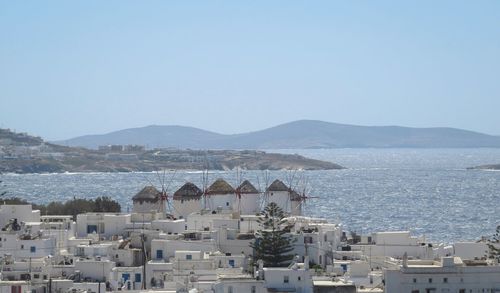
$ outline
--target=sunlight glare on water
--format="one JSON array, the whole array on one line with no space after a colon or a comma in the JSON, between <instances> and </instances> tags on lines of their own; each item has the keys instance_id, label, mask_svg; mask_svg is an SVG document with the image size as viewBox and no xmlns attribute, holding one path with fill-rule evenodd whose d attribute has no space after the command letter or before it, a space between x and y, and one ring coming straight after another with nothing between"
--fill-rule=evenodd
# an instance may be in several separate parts
<instances>
[{"instance_id":1,"label":"sunlight glare on water","mask_svg":"<svg viewBox=\"0 0 500 293\"><path fill-rule=\"evenodd\" d=\"M348 168L344 170L316 171L299 172L294 178L307 177L309 194L318 198L310 199L305 206L305 215L327 218L332 221L340 220L346 229L362 233L390 230L411 230L414 235L424 235L433 241L451 242L459 240L477 240L482 236L491 235L500 223L500 172L473 170L466 170L466 167L484 164L500 163L500 150L496 149L331 149L327 150L273 150L273 152L296 153L313 158L336 162ZM42 203L79 198L92 198L100 196L108 196L119 201L124 212L131 208L131 197L147 184L162 187L157 173L75 173L53 174L5 174L1 175L9 195L23 198L33 202ZM172 193L184 183L190 180L201 187L202 175L200 171L169 171L164 178L169 185L168 191ZM264 190L265 181L262 171L243 171L242 177L249 180L259 189ZM210 171L209 183L220 177L224 178L235 187L239 182L237 172ZM271 171L270 181L278 178L286 182L291 173L282 171Z\"/></svg>"}]
</instances>

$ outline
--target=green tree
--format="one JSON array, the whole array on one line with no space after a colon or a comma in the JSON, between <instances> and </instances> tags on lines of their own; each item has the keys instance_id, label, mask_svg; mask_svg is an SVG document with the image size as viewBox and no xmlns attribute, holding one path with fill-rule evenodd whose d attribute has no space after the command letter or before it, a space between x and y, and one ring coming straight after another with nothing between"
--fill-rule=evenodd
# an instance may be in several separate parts
<instances>
[{"instance_id":1,"label":"green tree","mask_svg":"<svg viewBox=\"0 0 500 293\"><path fill-rule=\"evenodd\" d=\"M94 200L94 204L95 206L94 211L97 212L119 212L121 211L121 207L119 203L106 196L102 196L104 197L99 197Z\"/></svg>"},{"instance_id":2,"label":"green tree","mask_svg":"<svg viewBox=\"0 0 500 293\"><path fill-rule=\"evenodd\" d=\"M296 240L293 236L289 235L290 228L284 219L285 218L285 214L281 208L275 203L271 202L264 210L261 214L258 221L262 228L256 232L256 240L250 245L254 250L253 262L256 263L259 259L263 261L265 266L272 267L281 267L288 266L294 257L294 254L288 254L294 250L293 244Z\"/></svg>"},{"instance_id":3,"label":"green tree","mask_svg":"<svg viewBox=\"0 0 500 293\"><path fill-rule=\"evenodd\" d=\"M7 191L3 188L5 188L5 184L3 184L3 182L0 178L0 197L4 196L5 194L6 196ZM0 175L2 174L0 171Z\"/></svg>"},{"instance_id":4,"label":"green tree","mask_svg":"<svg viewBox=\"0 0 500 293\"><path fill-rule=\"evenodd\" d=\"M490 239L489 239L487 244L489 248L489 253L490 258L500 258L500 224L498 227L497 225L496 231Z\"/></svg>"},{"instance_id":5,"label":"green tree","mask_svg":"<svg viewBox=\"0 0 500 293\"><path fill-rule=\"evenodd\" d=\"M74 220L78 214L89 212L120 212L121 208L120 204L108 197L99 197L94 200L92 199L79 199L75 198L66 202L51 202L46 205L30 203L23 199L17 198L18 197L6 198L0 197L0 204L16 205L31 204L34 209L39 209L42 215L72 215Z\"/></svg>"}]
</instances>

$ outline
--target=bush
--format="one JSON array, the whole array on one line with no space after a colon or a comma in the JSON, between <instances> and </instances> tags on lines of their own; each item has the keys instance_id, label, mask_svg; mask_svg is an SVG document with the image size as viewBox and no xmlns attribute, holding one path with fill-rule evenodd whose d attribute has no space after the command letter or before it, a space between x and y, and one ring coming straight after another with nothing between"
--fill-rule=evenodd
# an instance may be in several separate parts
<instances>
[{"instance_id":1,"label":"bush","mask_svg":"<svg viewBox=\"0 0 500 293\"><path fill-rule=\"evenodd\" d=\"M107 197L99 197L95 199L76 199L70 200L64 203L60 202L50 202L49 204L45 205L32 204L23 199L14 197L12 198L0 198L0 202L10 205L16 205L31 204L34 209L39 209L42 215L72 215L74 220L78 214L89 212L121 212L121 207L119 203Z\"/></svg>"}]
</instances>

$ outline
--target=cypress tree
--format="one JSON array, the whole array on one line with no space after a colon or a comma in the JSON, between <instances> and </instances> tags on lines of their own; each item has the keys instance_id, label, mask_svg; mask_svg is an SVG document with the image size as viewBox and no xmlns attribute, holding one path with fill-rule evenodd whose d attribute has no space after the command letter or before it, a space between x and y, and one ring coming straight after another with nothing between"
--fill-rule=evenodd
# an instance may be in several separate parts
<instances>
[{"instance_id":1,"label":"cypress tree","mask_svg":"<svg viewBox=\"0 0 500 293\"><path fill-rule=\"evenodd\" d=\"M500 224L498 227L497 225L496 231L493 235L487 242L487 244L489 248L489 257L492 258L498 258L500 261Z\"/></svg>"},{"instance_id":2,"label":"cypress tree","mask_svg":"<svg viewBox=\"0 0 500 293\"><path fill-rule=\"evenodd\" d=\"M256 240L250 245L254 250L254 263L261 259L266 267L284 267L289 265L294 256L293 254L288 254L294 250L293 244L296 240L293 236L289 235L290 227L286 225L285 214L281 208L276 203L271 202L264 210L261 214L258 221L262 228L256 232Z\"/></svg>"}]
</instances>

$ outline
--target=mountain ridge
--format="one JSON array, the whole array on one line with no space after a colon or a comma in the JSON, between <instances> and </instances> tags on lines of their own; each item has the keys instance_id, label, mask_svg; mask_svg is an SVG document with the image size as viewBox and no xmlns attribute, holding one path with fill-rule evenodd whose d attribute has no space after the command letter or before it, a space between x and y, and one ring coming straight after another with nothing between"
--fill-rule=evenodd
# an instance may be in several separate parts
<instances>
[{"instance_id":1,"label":"mountain ridge","mask_svg":"<svg viewBox=\"0 0 500 293\"><path fill-rule=\"evenodd\" d=\"M447 127L431 127L421 128L397 126L364 126L335 123L316 120L297 120L260 130L236 134L223 134L189 126L173 125L153 125L119 130L104 134L82 136L55 142L63 145L96 148L100 145L117 144L135 144L144 145L150 148L159 147L168 147L202 149L274 149L313 148L403 148L407 147L424 148L449 148L500 147L500 137L462 129Z\"/></svg>"}]
</instances>

